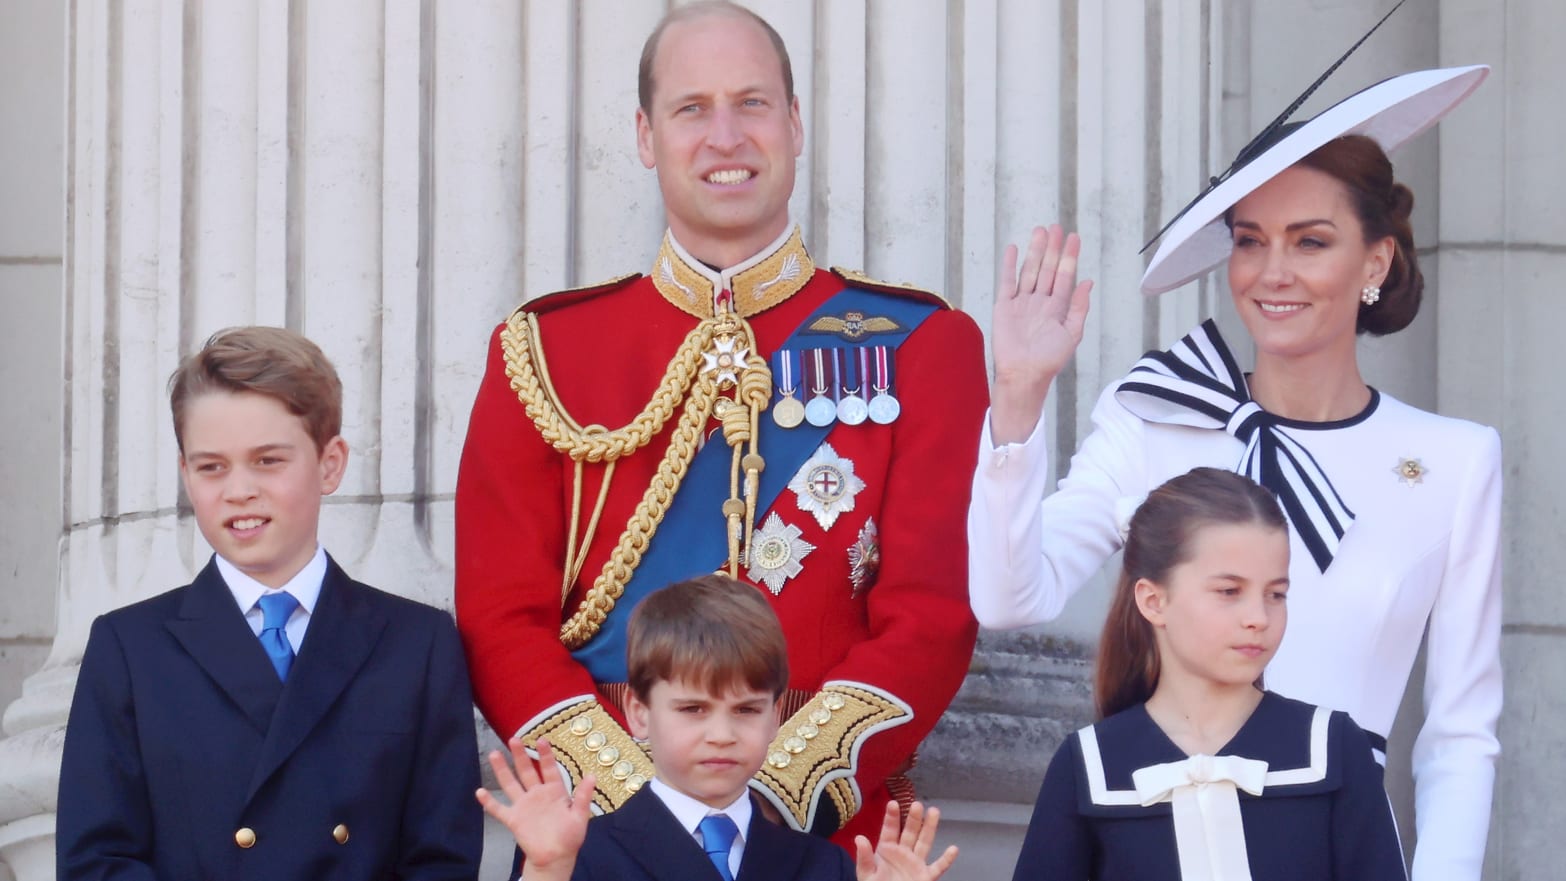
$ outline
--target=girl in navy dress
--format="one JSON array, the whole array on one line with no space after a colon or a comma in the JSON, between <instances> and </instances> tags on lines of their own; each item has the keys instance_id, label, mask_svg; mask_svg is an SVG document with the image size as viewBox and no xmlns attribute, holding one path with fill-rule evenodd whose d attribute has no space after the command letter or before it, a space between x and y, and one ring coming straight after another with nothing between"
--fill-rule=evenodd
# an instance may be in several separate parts
<instances>
[{"instance_id":1,"label":"girl in navy dress","mask_svg":"<svg viewBox=\"0 0 1566 881\"><path fill-rule=\"evenodd\" d=\"M1273 494L1238 473L1199 467L1156 488L1130 519L1119 582L1099 645L1094 696L1101 721L1074 733L1057 751L1046 774L1013 878L1057 881L1251 881L1405 881L1405 867L1381 777L1366 734L1347 716L1262 690L1259 677L1284 636L1289 579L1289 533Z\"/></svg>"}]
</instances>

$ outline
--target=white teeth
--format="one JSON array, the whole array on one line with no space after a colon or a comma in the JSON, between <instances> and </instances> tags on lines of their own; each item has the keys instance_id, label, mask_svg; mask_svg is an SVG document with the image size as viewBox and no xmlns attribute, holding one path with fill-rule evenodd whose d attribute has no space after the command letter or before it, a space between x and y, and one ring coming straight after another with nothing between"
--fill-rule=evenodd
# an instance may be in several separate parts
<instances>
[{"instance_id":1,"label":"white teeth","mask_svg":"<svg viewBox=\"0 0 1566 881\"><path fill-rule=\"evenodd\" d=\"M738 184L750 179L753 175L749 170L741 169L725 169L710 173L706 178L707 182L723 185L729 185Z\"/></svg>"},{"instance_id":2,"label":"white teeth","mask_svg":"<svg viewBox=\"0 0 1566 881\"><path fill-rule=\"evenodd\" d=\"M232 521L231 527L238 530L246 530L259 527L265 523L264 518L246 518Z\"/></svg>"},{"instance_id":3,"label":"white teeth","mask_svg":"<svg viewBox=\"0 0 1566 881\"><path fill-rule=\"evenodd\" d=\"M1259 302L1258 305L1263 311L1271 313L1286 313L1300 310L1304 308L1303 304L1272 304Z\"/></svg>"}]
</instances>

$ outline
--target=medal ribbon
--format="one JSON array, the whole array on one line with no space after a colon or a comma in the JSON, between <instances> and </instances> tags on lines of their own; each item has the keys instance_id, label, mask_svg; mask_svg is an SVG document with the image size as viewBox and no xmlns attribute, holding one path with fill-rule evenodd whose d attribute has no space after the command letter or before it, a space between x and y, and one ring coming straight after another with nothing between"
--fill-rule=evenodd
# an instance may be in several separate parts
<instances>
[{"instance_id":1,"label":"medal ribbon","mask_svg":"<svg viewBox=\"0 0 1566 881\"><path fill-rule=\"evenodd\" d=\"M793 353L785 348L779 348L777 355L778 372L782 380L779 392L786 396L792 395L796 390L793 378Z\"/></svg>"},{"instance_id":2,"label":"medal ribbon","mask_svg":"<svg viewBox=\"0 0 1566 881\"><path fill-rule=\"evenodd\" d=\"M874 389L879 395L889 392L891 385L891 375L887 347L883 345L874 346L876 361L876 377Z\"/></svg>"}]
</instances>

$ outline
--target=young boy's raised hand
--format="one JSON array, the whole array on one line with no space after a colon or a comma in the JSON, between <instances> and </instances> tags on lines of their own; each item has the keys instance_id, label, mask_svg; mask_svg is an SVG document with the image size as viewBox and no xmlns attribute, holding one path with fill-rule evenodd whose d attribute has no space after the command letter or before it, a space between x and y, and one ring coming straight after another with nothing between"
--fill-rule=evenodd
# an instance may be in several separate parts
<instances>
[{"instance_id":1,"label":"young boy's raised hand","mask_svg":"<svg viewBox=\"0 0 1566 881\"><path fill-rule=\"evenodd\" d=\"M515 774L499 749L490 751L488 760L509 803L504 804L481 787L474 793L485 812L505 825L512 833L525 856L523 878L532 881L569 878L585 837L596 779L587 775L572 793L568 791L547 739L540 738L537 743L539 759L536 767L519 738L512 738L509 745L515 767Z\"/></svg>"},{"instance_id":2,"label":"young boy's raised hand","mask_svg":"<svg viewBox=\"0 0 1566 881\"><path fill-rule=\"evenodd\" d=\"M927 863L939 823L939 810L931 807L927 812L920 802L912 802L906 824L902 823L899 804L894 801L888 803L877 845L873 850L866 836L856 836L856 874L859 881L932 881L941 877L952 865L958 854L957 846L950 846L932 863Z\"/></svg>"}]
</instances>

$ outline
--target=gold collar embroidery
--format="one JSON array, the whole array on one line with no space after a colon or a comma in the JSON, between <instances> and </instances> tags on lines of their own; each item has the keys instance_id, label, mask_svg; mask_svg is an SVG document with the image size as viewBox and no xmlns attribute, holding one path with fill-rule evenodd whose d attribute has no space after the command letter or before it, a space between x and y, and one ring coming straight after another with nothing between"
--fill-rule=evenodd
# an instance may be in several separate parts
<instances>
[{"instance_id":1,"label":"gold collar embroidery","mask_svg":"<svg viewBox=\"0 0 1566 881\"><path fill-rule=\"evenodd\" d=\"M690 256L667 232L650 274L658 291L673 305L698 318L714 318L718 295L725 290L732 291L734 311L742 317L758 314L784 301L805 286L813 276L816 267L804 246L797 225L771 246L748 260L721 272L715 272Z\"/></svg>"}]
</instances>

